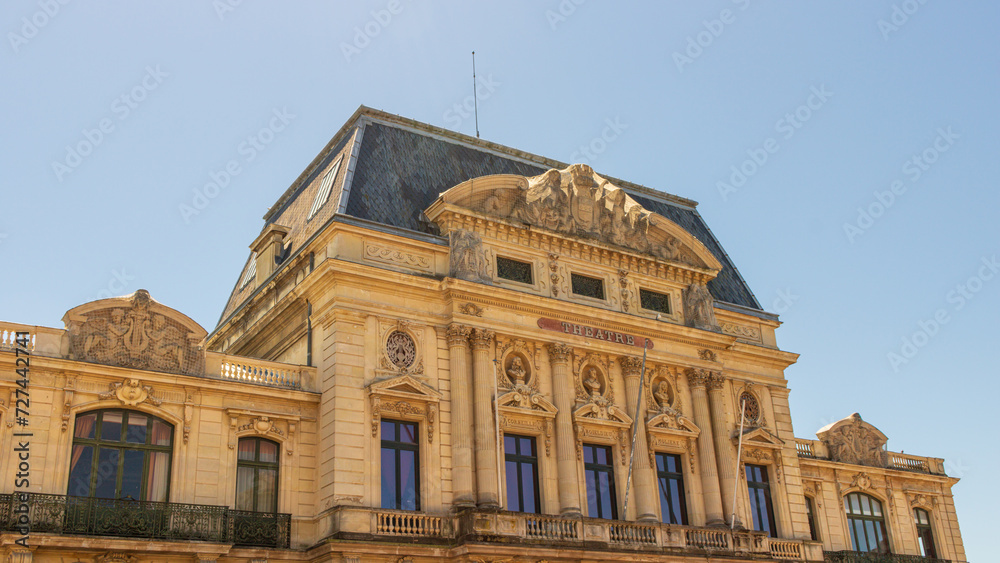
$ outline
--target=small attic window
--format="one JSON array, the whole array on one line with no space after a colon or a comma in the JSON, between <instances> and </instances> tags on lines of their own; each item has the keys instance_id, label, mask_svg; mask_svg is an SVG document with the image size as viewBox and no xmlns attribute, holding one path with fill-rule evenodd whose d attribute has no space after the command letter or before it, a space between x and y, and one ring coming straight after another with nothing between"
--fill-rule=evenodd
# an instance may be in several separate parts
<instances>
[{"instance_id":1,"label":"small attic window","mask_svg":"<svg viewBox=\"0 0 1000 563\"><path fill-rule=\"evenodd\" d=\"M329 198L334 180L336 179L343 158L342 156L330 169L323 178L320 185L307 218L307 220L311 220L321 208L325 205Z\"/></svg>"},{"instance_id":2,"label":"small attic window","mask_svg":"<svg viewBox=\"0 0 1000 563\"><path fill-rule=\"evenodd\" d=\"M240 289L242 289L248 285L251 281L255 279L256 275L257 254L253 253L250 260L249 266L240 285Z\"/></svg>"}]
</instances>

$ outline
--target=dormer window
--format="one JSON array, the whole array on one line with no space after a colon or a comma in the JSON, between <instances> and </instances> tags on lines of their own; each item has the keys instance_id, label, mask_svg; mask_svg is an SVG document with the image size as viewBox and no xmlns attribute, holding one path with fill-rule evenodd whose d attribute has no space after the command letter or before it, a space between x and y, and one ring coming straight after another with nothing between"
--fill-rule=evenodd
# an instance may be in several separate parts
<instances>
[{"instance_id":1,"label":"dormer window","mask_svg":"<svg viewBox=\"0 0 1000 563\"><path fill-rule=\"evenodd\" d=\"M333 183L337 176L341 162L343 157L341 157L330 169L323 178L312 205L308 215L307 220L311 220L326 203L330 196Z\"/></svg>"}]
</instances>

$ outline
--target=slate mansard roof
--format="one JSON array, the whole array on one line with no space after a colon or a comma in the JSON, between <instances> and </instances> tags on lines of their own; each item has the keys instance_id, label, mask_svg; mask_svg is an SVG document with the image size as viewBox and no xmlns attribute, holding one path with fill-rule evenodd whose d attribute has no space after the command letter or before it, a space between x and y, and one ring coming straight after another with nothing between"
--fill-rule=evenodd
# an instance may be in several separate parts
<instances>
[{"instance_id":1,"label":"slate mansard roof","mask_svg":"<svg viewBox=\"0 0 1000 563\"><path fill-rule=\"evenodd\" d=\"M423 211L444 191L472 178L496 174L538 175L551 168L562 169L569 165L564 163L361 106L350 119L264 216L265 226L276 223L289 228L287 256L293 256L330 221L347 220L352 217L391 228L401 234L427 239L432 227L421 220ZM707 285L715 300L758 311L762 309L745 282L696 209L696 202L604 175L610 182L622 188L647 209L668 218L698 238L723 265L721 273ZM253 256L247 260L220 318L220 326L252 295L255 285L243 283ZM323 178L339 162L339 166L328 201L313 218L307 217Z\"/></svg>"}]
</instances>

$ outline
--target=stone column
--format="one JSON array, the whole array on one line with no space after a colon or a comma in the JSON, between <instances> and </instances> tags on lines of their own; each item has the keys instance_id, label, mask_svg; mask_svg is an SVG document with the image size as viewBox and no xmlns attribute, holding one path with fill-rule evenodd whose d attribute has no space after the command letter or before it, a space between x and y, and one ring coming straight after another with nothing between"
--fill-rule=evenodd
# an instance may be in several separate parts
<instances>
[{"instance_id":1,"label":"stone column","mask_svg":"<svg viewBox=\"0 0 1000 563\"><path fill-rule=\"evenodd\" d=\"M579 479L572 416L574 394L574 385L571 377L570 360L572 349L568 346L561 344L550 344L548 350L551 365L554 403L557 409L555 423L558 475L558 485L561 515L579 517L581 513L579 491Z\"/></svg>"},{"instance_id":2,"label":"stone column","mask_svg":"<svg viewBox=\"0 0 1000 563\"><path fill-rule=\"evenodd\" d=\"M713 435L706 387L710 378L709 372L702 369L687 369L686 373L691 391L695 424L701 429L697 442L700 472L707 525L724 525L725 521L716 466L716 462L713 441Z\"/></svg>"},{"instance_id":3,"label":"stone column","mask_svg":"<svg viewBox=\"0 0 1000 563\"><path fill-rule=\"evenodd\" d=\"M725 394L723 389L726 379L717 373L713 373L708 381L707 385L711 406L711 418L722 501L726 524L731 524L730 520L732 516L736 479L734 465L735 452L730 439L728 426L726 422ZM736 523L740 526L740 521L736 517Z\"/></svg>"},{"instance_id":4,"label":"stone column","mask_svg":"<svg viewBox=\"0 0 1000 563\"><path fill-rule=\"evenodd\" d=\"M619 359L626 388L626 410L636 426L632 473L634 506L636 507L637 521L656 522L656 500L658 496L652 469L649 465L649 453L646 439L645 416L645 401L639 400L642 390L640 384L642 365L642 358L625 356Z\"/></svg>"},{"instance_id":5,"label":"stone column","mask_svg":"<svg viewBox=\"0 0 1000 563\"><path fill-rule=\"evenodd\" d=\"M451 383L452 435L452 473L454 493L453 503L456 508L475 507L476 501L473 486L473 439L472 435L473 421L473 401L469 378L468 362L467 357L471 329L465 326L453 324L446 329L449 347L449 364Z\"/></svg>"},{"instance_id":6,"label":"stone column","mask_svg":"<svg viewBox=\"0 0 1000 563\"><path fill-rule=\"evenodd\" d=\"M493 398L496 382L493 364L490 359L490 353L494 339L495 333L489 330L477 328L472 330L470 339L473 357L473 377L476 479L478 487L478 503L479 507L500 508L496 440L495 416L493 410Z\"/></svg>"}]
</instances>

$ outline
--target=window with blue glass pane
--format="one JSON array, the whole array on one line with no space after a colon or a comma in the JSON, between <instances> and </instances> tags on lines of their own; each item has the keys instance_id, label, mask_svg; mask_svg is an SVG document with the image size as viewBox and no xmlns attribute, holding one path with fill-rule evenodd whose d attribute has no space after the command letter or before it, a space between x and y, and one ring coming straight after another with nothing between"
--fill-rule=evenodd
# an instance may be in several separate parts
<instances>
[{"instance_id":1,"label":"window with blue glass pane","mask_svg":"<svg viewBox=\"0 0 1000 563\"><path fill-rule=\"evenodd\" d=\"M538 461L535 438L510 435L504 435L504 441L507 509L511 511L534 513L540 513L538 477Z\"/></svg>"},{"instance_id":2,"label":"window with blue glass pane","mask_svg":"<svg viewBox=\"0 0 1000 563\"><path fill-rule=\"evenodd\" d=\"M767 532L770 537L777 537L777 532L770 492L767 467L756 465L746 464L746 476L754 530Z\"/></svg>"},{"instance_id":3,"label":"window with blue glass pane","mask_svg":"<svg viewBox=\"0 0 1000 563\"><path fill-rule=\"evenodd\" d=\"M381 508L420 511L419 492L419 455L418 428L415 423L387 420L381 420Z\"/></svg>"},{"instance_id":4,"label":"window with blue glass pane","mask_svg":"<svg viewBox=\"0 0 1000 563\"><path fill-rule=\"evenodd\" d=\"M662 523L687 525L687 519L681 460L679 455L672 454L656 453L656 461L659 493L662 517Z\"/></svg>"},{"instance_id":5,"label":"window with blue glass pane","mask_svg":"<svg viewBox=\"0 0 1000 563\"><path fill-rule=\"evenodd\" d=\"M613 457L612 456L611 447L583 444L585 477L587 493L588 511L588 516L598 518L617 519L617 506L614 477Z\"/></svg>"}]
</instances>

